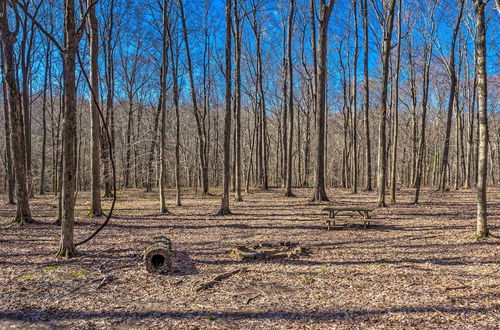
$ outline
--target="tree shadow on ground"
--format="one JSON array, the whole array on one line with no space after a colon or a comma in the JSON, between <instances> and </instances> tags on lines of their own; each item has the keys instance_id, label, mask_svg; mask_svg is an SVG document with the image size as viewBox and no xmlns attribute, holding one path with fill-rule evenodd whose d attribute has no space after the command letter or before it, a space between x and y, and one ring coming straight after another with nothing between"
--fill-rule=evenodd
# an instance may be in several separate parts
<instances>
[{"instance_id":1,"label":"tree shadow on ground","mask_svg":"<svg viewBox=\"0 0 500 330\"><path fill-rule=\"evenodd\" d=\"M44 311L32 309L24 309L13 311L0 311L0 320L23 320L32 322L49 321L93 320L102 319L137 320L150 318L161 319L174 319L211 318L239 320L292 320L315 321L330 321L370 317L385 316L396 313L409 314L433 313L453 315L476 314L482 314L497 311L496 307L465 307L417 306L419 307L397 308L392 308L376 310L346 310L315 312L296 312L280 311L248 312L244 311L232 312L188 311L170 311L162 312L156 311L134 312L98 312L76 311L60 309L48 309Z\"/></svg>"}]
</instances>

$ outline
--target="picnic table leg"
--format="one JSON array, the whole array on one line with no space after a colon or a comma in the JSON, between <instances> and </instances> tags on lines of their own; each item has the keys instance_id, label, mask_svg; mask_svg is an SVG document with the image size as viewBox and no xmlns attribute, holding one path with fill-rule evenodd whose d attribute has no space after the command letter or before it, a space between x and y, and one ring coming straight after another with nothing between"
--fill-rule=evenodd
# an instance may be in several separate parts
<instances>
[{"instance_id":1,"label":"picnic table leg","mask_svg":"<svg viewBox=\"0 0 500 330\"><path fill-rule=\"evenodd\" d=\"M327 230L331 230L331 221L330 220L326 220Z\"/></svg>"}]
</instances>

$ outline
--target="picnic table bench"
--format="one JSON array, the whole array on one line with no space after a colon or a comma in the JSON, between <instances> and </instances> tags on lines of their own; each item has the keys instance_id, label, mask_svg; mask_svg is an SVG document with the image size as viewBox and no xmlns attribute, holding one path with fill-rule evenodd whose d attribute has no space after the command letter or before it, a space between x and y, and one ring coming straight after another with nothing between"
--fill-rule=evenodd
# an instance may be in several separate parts
<instances>
[{"instance_id":1,"label":"picnic table bench","mask_svg":"<svg viewBox=\"0 0 500 330\"><path fill-rule=\"evenodd\" d=\"M325 219L328 231L329 229L330 231L332 223L335 225L335 219L334 221L335 216L341 212L356 212L363 216L363 224L365 229L370 226L371 221L372 223L370 212L374 211L374 208L364 207L325 207L322 211L329 211L329 217Z\"/></svg>"}]
</instances>

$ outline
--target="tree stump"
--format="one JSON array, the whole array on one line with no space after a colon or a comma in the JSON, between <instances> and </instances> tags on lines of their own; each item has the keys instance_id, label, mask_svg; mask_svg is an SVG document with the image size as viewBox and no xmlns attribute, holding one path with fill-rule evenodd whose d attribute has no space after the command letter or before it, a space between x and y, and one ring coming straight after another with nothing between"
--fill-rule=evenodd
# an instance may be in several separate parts
<instances>
[{"instance_id":1,"label":"tree stump","mask_svg":"<svg viewBox=\"0 0 500 330\"><path fill-rule=\"evenodd\" d=\"M170 272L172 269L172 254L171 241L167 237L162 236L158 237L154 237L152 243L146 248L144 256L144 261L148 272L153 273L165 274Z\"/></svg>"}]
</instances>

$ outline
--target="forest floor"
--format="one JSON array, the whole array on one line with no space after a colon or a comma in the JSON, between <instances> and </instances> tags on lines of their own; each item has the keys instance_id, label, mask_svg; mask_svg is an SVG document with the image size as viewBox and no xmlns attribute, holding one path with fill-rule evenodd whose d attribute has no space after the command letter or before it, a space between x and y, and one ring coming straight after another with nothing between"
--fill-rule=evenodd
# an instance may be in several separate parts
<instances>
[{"instance_id":1,"label":"forest floor","mask_svg":"<svg viewBox=\"0 0 500 330\"><path fill-rule=\"evenodd\" d=\"M400 189L397 204L374 211L375 225L365 230L362 226L350 225L334 230L324 230L324 204L309 204L310 189L295 189L296 198L284 198L282 188L245 195L242 203L231 202L233 216L215 217L220 201L218 196L203 197L185 193L182 207L169 207L173 215L159 215L156 194L135 190L119 191L115 215L109 225L91 242L78 248L79 256L69 260L55 258L60 230L52 224L58 210L55 196L38 196L32 200L32 214L38 222L23 228L4 226L13 218L15 207L4 205L0 209L0 328L247 328L393 328L499 328L500 318L500 188L489 188L490 229L494 237L483 240L475 239L476 194L474 190L463 190L441 193L424 188L419 206L410 205L414 190ZM236 246L281 241L297 242L312 252L297 259L278 259L266 261L244 262L233 259L228 252ZM153 237L161 235L171 238L175 252L175 272L170 275L154 275L146 272L142 259L144 249ZM89 193L79 193L77 207L76 242L90 234L103 219L87 219ZM348 190L328 190L333 205L372 205L377 194L364 192L352 196ZM239 269L242 271L206 290L196 291L198 287L219 275ZM169 190L170 206L173 192Z\"/></svg>"}]
</instances>

